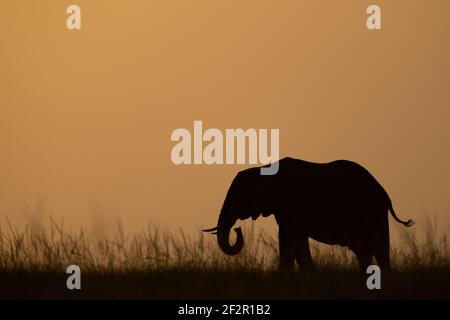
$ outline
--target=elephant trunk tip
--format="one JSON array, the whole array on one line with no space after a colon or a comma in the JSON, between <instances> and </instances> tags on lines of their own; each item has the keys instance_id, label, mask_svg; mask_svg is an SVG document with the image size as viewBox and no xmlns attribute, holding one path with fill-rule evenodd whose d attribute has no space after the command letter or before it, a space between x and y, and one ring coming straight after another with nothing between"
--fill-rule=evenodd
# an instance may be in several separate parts
<instances>
[{"instance_id":1,"label":"elephant trunk tip","mask_svg":"<svg viewBox=\"0 0 450 320\"><path fill-rule=\"evenodd\" d=\"M404 224L406 227L410 227L414 225L416 223L411 219L407 220L409 221L404 222Z\"/></svg>"},{"instance_id":2,"label":"elephant trunk tip","mask_svg":"<svg viewBox=\"0 0 450 320\"><path fill-rule=\"evenodd\" d=\"M231 227L222 227L220 228L219 228L217 233L219 246L225 254L232 255L236 255L242 251L244 245L244 241L242 231L240 227L234 228L234 230L236 233L236 242L232 245L230 244L229 239L229 235Z\"/></svg>"}]
</instances>

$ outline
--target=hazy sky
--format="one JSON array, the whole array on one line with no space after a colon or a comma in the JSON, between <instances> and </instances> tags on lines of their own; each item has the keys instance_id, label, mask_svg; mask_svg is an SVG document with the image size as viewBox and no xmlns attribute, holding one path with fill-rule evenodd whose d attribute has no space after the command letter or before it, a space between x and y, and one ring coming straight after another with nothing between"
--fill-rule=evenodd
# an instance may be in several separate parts
<instances>
[{"instance_id":1,"label":"hazy sky","mask_svg":"<svg viewBox=\"0 0 450 320\"><path fill-rule=\"evenodd\" d=\"M450 223L450 151L448 139L450 135L450 1L397 1L240 0L64 1L56 0L24 1L4 0L0 12L0 224L5 224L4 214L14 223L35 223L51 215L70 226L87 225L100 226L119 217L129 231L143 229L148 221L165 226L190 230L214 224L229 184L242 165L176 166L170 160L172 130L185 127L192 130L193 120L202 120L205 128L280 128L280 154L322 163L337 159L352 159L372 172L389 193L399 216L406 219L435 214L444 225ZM369 31L366 27L366 7L373 3L382 6L382 31ZM66 30L66 6L77 3L82 11L82 31Z\"/></svg>"}]
</instances>

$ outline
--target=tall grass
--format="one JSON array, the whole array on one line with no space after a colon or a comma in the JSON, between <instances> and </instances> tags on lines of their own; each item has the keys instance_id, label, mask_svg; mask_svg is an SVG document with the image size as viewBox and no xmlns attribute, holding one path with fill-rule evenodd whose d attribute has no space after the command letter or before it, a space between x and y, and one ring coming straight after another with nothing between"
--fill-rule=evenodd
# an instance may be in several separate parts
<instances>
[{"instance_id":1,"label":"tall grass","mask_svg":"<svg viewBox=\"0 0 450 320\"><path fill-rule=\"evenodd\" d=\"M231 258L222 253L218 247L216 237L200 232L194 235L187 235L181 230L173 235L149 224L145 231L134 234L126 234L122 224L118 222L114 236L99 239L81 229L77 232L69 232L64 229L64 225L51 220L46 231L36 231L29 227L19 230L8 221L0 230L0 270L60 270L71 264L79 265L83 270L100 272L121 271L160 270L165 268L270 270L277 267L278 255L278 241L264 231L256 232L251 226L244 231L246 241L243 252ZM391 250L391 258L395 269L410 269L424 267L435 267L450 266L450 256L446 232L438 235L435 221L425 220L419 228L407 229L399 228L400 240ZM314 260L320 267L327 268L351 269L356 267L356 260L352 252L339 246L327 246L311 240L311 248ZM423 237L417 237L420 231Z\"/></svg>"}]
</instances>

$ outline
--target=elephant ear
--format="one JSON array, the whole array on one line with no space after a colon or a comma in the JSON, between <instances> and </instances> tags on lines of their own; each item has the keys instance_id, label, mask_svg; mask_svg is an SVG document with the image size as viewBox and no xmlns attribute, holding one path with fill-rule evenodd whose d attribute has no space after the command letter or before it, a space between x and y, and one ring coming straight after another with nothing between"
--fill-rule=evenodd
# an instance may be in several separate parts
<instances>
[{"instance_id":1,"label":"elephant ear","mask_svg":"<svg viewBox=\"0 0 450 320\"><path fill-rule=\"evenodd\" d=\"M260 207L262 217L267 217L275 213L280 203L280 193L282 189L278 188L279 182L279 175L265 175L261 176L261 179L258 189L258 196L260 203Z\"/></svg>"},{"instance_id":2,"label":"elephant ear","mask_svg":"<svg viewBox=\"0 0 450 320\"><path fill-rule=\"evenodd\" d=\"M267 217L274 213L273 206L274 192L276 192L275 181L274 176L266 175L261 175L259 169L257 173L254 177L255 181L254 186L254 190L252 202L252 210L253 214L251 216L254 221L260 216Z\"/></svg>"},{"instance_id":3,"label":"elephant ear","mask_svg":"<svg viewBox=\"0 0 450 320\"><path fill-rule=\"evenodd\" d=\"M266 217L273 213L272 206L273 197L272 190L276 190L273 177L277 175L272 176L268 175L261 175L259 166L239 172L234 182L233 191L236 190L230 198L235 195L239 195L235 198L239 200L239 220L245 220L251 217L254 221L260 216Z\"/></svg>"}]
</instances>

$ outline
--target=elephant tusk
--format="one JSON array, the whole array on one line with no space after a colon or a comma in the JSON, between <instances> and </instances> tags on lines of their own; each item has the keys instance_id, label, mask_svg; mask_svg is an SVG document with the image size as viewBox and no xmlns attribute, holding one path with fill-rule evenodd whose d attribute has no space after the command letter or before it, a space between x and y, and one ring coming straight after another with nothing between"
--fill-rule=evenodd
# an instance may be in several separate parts
<instances>
[{"instance_id":1,"label":"elephant tusk","mask_svg":"<svg viewBox=\"0 0 450 320\"><path fill-rule=\"evenodd\" d=\"M208 229L201 230L204 232L209 232L216 231L218 229L217 225L216 227Z\"/></svg>"}]
</instances>

